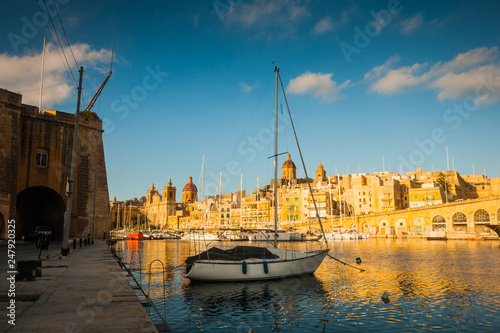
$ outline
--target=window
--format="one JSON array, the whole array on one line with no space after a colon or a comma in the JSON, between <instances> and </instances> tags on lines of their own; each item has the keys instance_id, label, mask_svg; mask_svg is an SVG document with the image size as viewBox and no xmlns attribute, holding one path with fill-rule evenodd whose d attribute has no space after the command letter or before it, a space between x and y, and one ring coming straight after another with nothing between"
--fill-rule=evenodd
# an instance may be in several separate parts
<instances>
[{"instance_id":1,"label":"window","mask_svg":"<svg viewBox=\"0 0 500 333\"><path fill-rule=\"evenodd\" d=\"M413 200L417 200L418 196L417 195L413 195Z\"/></svg>"},{"instance_id":2,"label":"window","mask_svg":"<svg viewBox=\"0 0 500 333\"><path fill-rule=\"evenodd\" d=\"M425 195L425 199L426 201L430 200L434 200L434 195Z\"/></svg>"},{"instance_id":3,"label":"window","mask_svg":"<svg viewBox=\"0 0 500 333\"><path fill-rule=\"evenodd\" d=\"M36 158L36 166L41 167L47 167L48 165L48 151L45 149L41 149L37 151Z\"/></svg>"},{"instance_id":4,"label":"window","mask_svg":"<svg viewBox=\"0 0 500 333\"><path fill-rule=\"evenodd\" d=\"M230 216L230 214L228 212L226 215L226 218L229 218Z\"/></svg>"}]
</instances>

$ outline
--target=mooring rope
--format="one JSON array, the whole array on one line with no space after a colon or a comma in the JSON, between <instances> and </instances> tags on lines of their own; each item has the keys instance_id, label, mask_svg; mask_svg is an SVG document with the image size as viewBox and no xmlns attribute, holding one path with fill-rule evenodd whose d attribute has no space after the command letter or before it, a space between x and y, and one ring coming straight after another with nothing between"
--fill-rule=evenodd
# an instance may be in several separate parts
<instances>
[{"instance_id":1,"label":"mooring rope","mask_svg":"<svg viewBox=\"0 0 500 333\"><path fill-rule=\"evenodd\" d=\"M365 270L354 266L344 262L332 256L328 253L327 255L332 259L333 259L343 264L359 270L361 271L365 271Z\"/></svg>"}]
</instances>

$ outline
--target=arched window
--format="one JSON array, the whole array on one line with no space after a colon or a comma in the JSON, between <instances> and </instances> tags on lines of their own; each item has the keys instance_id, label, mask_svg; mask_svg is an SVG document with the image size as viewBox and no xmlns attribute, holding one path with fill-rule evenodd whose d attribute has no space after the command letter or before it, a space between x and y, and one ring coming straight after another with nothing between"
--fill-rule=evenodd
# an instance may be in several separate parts
<instances>
[{"instance_id":1,"label":"arched window","mask_svg":"<svg viewBox=\"0 0 500 333\"><path fill-rule=\"evenodd\" d=\"M486 210L482 209L478 209L474 214L474 222L477 224L482 224L489 223L490 221L490 217L489 213Z\"/></svg>"},{"instance_id":2,"label":"arched window","mask_svg":"<svg viewBox=\"0 0 500 333\"><path fill-rule=\"evenodd\" d=\"M460 212L456 212L452 217L453 230L460 231L464 232L467 231L467 217L464 213Z\"/></svg>"},{"instance_id":3,"label":"arched window","mask_svg":"<svg viewBox=\"0 0 500 333\"><path fill-rule=\"evenodd\" d=\"M490 234L491 232L489 228L483 225L490 223L490 215L487 211L483 209L478 209L474 214L474 228L476 233L479 234Z\"/></svg>"},{"instance_id":4,"label":"arched window","mask_svg":"<svg viewBox=\"0 0 500 333\"><path fill-rule=\"evenodd\" d=\"M446 219L441 215L437 215L433 217L432 222L432 227L433 231L436 231L440 229L445 229L446 227Z\"/></svg>"}]
</instances>

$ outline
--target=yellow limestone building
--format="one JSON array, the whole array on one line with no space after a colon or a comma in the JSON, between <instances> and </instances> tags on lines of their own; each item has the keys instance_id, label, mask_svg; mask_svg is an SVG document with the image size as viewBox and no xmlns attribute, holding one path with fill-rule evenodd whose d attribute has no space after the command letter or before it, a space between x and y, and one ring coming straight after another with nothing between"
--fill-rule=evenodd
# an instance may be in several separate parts
<instances>
[{"instance_id":1,"label":"yellow limestone building","mask_svg":"<svg viewBox=\"0 0 500 333\"><path fill-rule=\"evenodd\" d=\"M296 167L289 153L281 168L281 177L278 181L278 206L280 226L284 228L292 227L298 229L319 228L316 211L309 189L308 180L311 185L319 215L327 231L333 228L355 229L376 234L404 234L427 235L444 231L451 235L493 234L484 225L489 223L498 225L500 212L500 178L490 179L482 175L461 175L455 171L422 172L421 168L402 174L384 171L372 174L362 173L329 177L321 161L315 173L315 179L297 179ZM274 201L273 180L267 185L248 195L243 191L204 198L197 200L197 189L190 176L183 190L182 203L175 203L175 189L170 179L161 196L152 184L139 211L147 216L151 224L170 229L200 227L212 229L232 227L253 228L268 227L273 224Z\"/></svg>"}]
</instances>

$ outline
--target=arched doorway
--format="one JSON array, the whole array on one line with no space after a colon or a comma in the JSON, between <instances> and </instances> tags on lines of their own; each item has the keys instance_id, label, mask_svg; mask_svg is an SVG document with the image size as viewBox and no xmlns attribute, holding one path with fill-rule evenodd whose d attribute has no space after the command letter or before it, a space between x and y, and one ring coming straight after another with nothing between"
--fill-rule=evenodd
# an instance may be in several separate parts
<instances>
[{"instance_id":1,"label":"arched doorway","mask_svg":"<svg viewBox=\"0 0 500 333\"><path fill-rule=\"evenodd\" d=\"M402 218L397 220L395 225L396 225L398 235L399 234L403 234L407 232L407 224L405 219Z\"/></svg>"},{"instance_id":2,"label":"arched doorway","mask_svg":"<svg viewBox=\"0 0 500 333\"><path fill-rule=\"evenodd\" d=\"M446 220L444 216L440 215L437 215L432 218L432 230L435 231L440 231L446 229Z\"/></svg>"},{"instance_id":3,"label":"arched doorway","mask_svg":"<svg viewBox=\"0 0 500 333\"><path fill-rule=\"evenodd\" d=\"M474 214L474 224L475 232L478 234L491 234L490 229L485 226L485 224L489 224L490 222L490 215L486 210L482 209L478 209Z\"/></svg>"},{"instance_id":4,"label":"arched doorway","mask_svg":"<svg viewBox=\"0 0 500 333\"><path fill-rule=\"evenodd\" d=\"M48 226L52 228L52 239L62 239L64 227L64 214L66 209L64 201L60 195L55 191L47 187L39 186L34 186L21 191L17 196L16 212L17 216L16 227L16 233L19 237L23 236L27 237L33 232L37 226Z\"/></svg>"},{"instance_id":5,"label":"arched doorway","mask_svg":"<svg viewBox=\"0 0 500 333\"><path fill-rule=\"evenodd\" d=\"M382 235L389 234L391 233L390 224L389 226L389 221L385 220L383 220L379 222L379 226L380 234Z\"/></svg>"},{"instance_id":6,"label":"arched doorway","mask_svg":"<svg viewBox=\"0 0 500 333\"><path fill-rule=\"evenodd\" d=\"M466 232L467 230L467 217L464 213L460 212L456 212L452 217L452 225L454 230L460 232Z\"/></svg>"},{"instance_id":7,"label":"arched doorway","mask_svg":"<svg viewBox=\"0 0 500 333\"><path fill-rule=\"evenodd\" d=\"M425 219L421 217L418 217L414 219L413 222L414 229L417 234L425 234L427 231L427 227L425 221Z\"/></svg>"}]
</instances>

